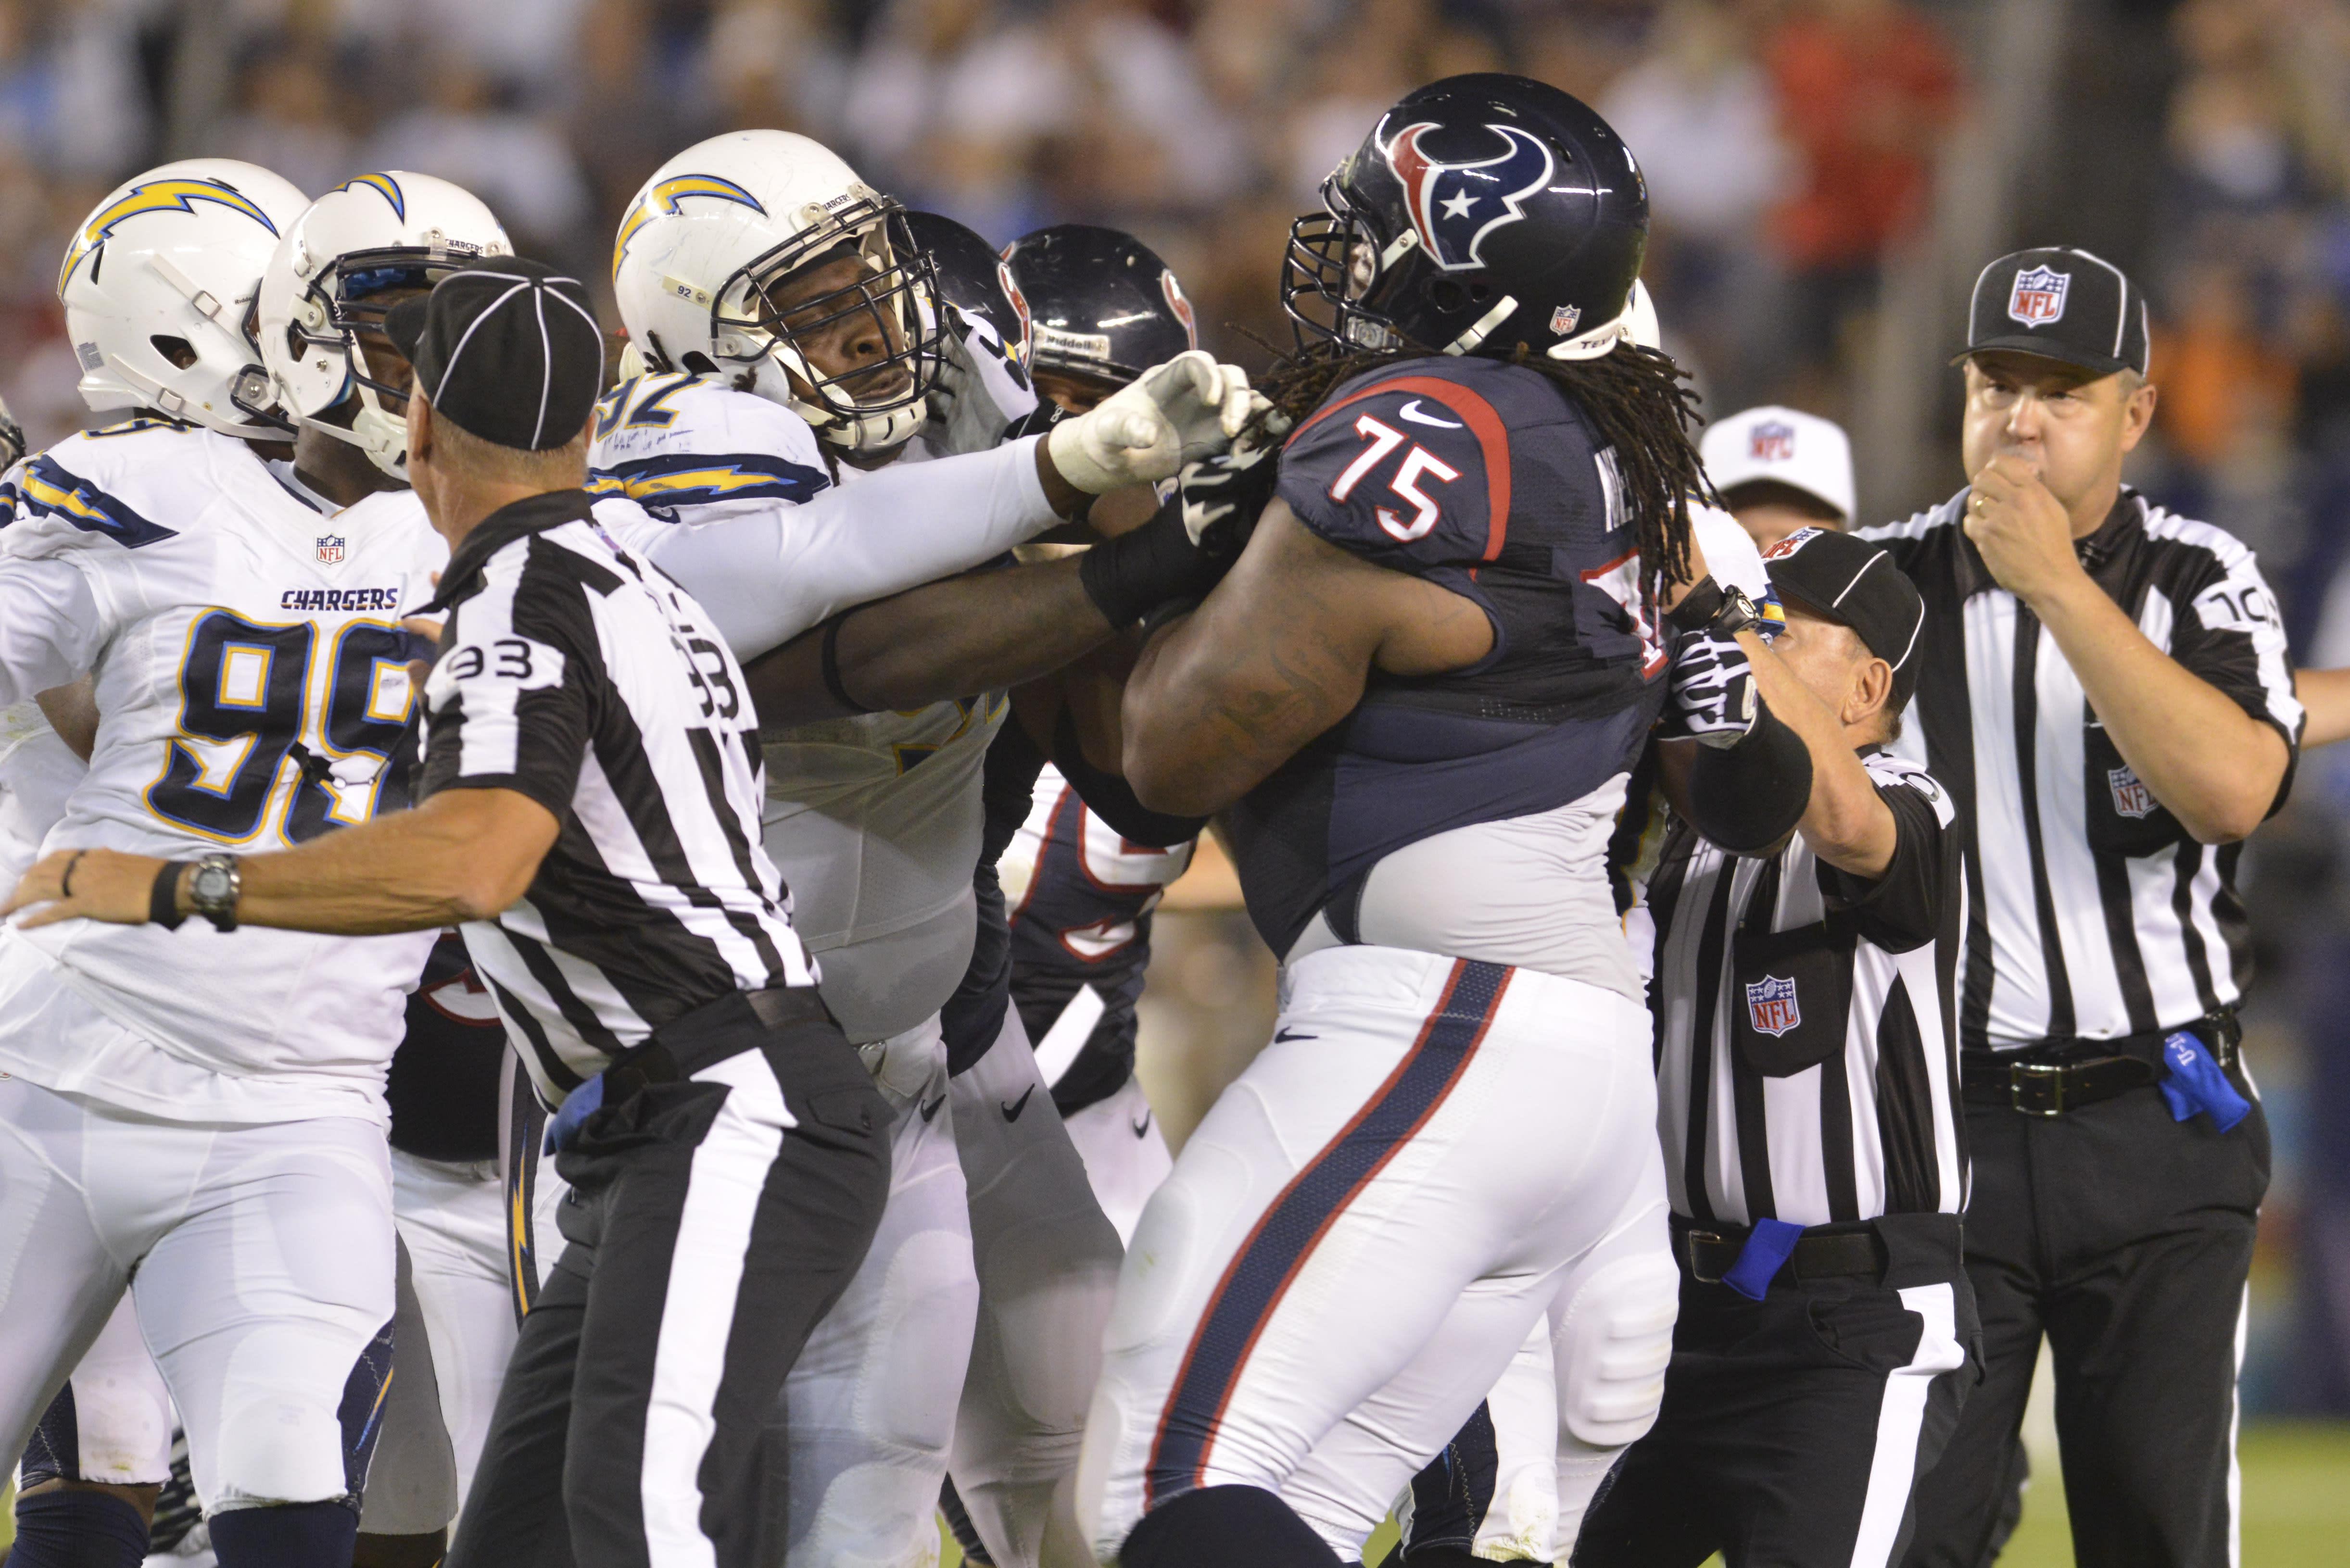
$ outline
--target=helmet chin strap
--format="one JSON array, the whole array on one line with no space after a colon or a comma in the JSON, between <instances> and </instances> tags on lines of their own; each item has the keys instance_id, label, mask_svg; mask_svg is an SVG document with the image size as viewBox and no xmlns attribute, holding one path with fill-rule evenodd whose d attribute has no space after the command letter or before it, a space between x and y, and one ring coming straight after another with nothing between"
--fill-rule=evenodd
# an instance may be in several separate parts
<instances>
[{"instance_id":1,"label":"helmet chin strap","mask_svg":"<svg viewBox=\"0 0 2350 1568\"><path fill-rule=\"evenodd\" d=\"M798 383L815 384L818 378L799 354L779 342L771 345L764 357L766 364L784 376L785 405L806 420L825 444L864 454L886 452L902 445L920 431L927 420L927 403L920 400L892 410L844 415L834 409L798 395Z\"/></svg>"},{"instance_id":2,"label":"helmet chin strap","mask_svg":"<svg viewBox=\"0 0 2350 1568\"><path fill-rule=\"evenodd\" d=\"M1625 307L1616 317L1582 334L1555 345L1545 351L1545 357L1562 361L1582 361L1602 357L1614 349L1619 342L1633 340L1636 312L1636 301L1628 296Z\"/></svg>"}]
</instances>

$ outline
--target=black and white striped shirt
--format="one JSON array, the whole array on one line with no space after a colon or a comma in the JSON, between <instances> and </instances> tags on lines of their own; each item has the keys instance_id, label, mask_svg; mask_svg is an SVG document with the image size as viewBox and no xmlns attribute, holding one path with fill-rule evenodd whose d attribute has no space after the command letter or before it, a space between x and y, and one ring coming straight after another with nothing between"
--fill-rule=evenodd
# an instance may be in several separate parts
<instances>
[{"instance_id":1,"label":"black and white striped shirt","mask_svg":"<svg viewBox=\"0 0 2350 1568\"><path fill-rule=\"evenodd\" d=\"M2105 1039L2174 1029L2238 1002L2249 972L2249 930L2234 881L2241 846L2202 846L2149 794L2099 724L2067 659L2031 611L1997 584L1962 527L1966 492L1904 523L1860 533L1888 546L1926 601L1920 680L1898 750L1923 762L1950 791L1973 834L1966 866L1971 914L1960 984L1960 1040L1967 1049L2014 1049L2049 1040ZM2125 488L2111 516L2076 547L2088 572L2158 647L2296 745L2302 722L2278 608L2251 551L2221 529L2175 516Z\"/></svg>"},{"instance_id":2,"label":"black and white striped shirt","mask_svg":"<svg viewBox=\"0 0 2350 1568\"><path fill-rule=\"evenodd\" d=\"M426 692L423 794L457 787L505 788L531 796L560 820L560 834L524 897L494 919L465 926L466 944L542 1094L552 1104L659 1027L730 991L815 984L813 967L791 925L782 878L760 845L761 767L754 713L735 660L681 588L621 549L595 520L584 491L536 495L497 511L465 538L444 574L439 601L452 609Z\"/></svg>"},{"instance_id":3,"label":"black and white striped shirt","mask_svg":"<svg viewBox=\"0 0 2350 1568\"><path fill-rule=\"evenodd\" d=\"M1820 862L1799 836L1769 858L1733 857L1676 821L1649 888L1659 940L1651 1000L1656 1023L1660 1127L1672 1210L1693 1221L1749 1225L1764 1217L1804 1226L1873 1219L1887 1213L1959 1212L1965 1199L1965 1151L1957 1100L1959 1072L1950 1004L1964 913L1960 845L1951 800L1922 768L1879 751L1863 760L1897 824L1897 850L1883 876L1864 880Z\"/></svg>"}]
</instances>

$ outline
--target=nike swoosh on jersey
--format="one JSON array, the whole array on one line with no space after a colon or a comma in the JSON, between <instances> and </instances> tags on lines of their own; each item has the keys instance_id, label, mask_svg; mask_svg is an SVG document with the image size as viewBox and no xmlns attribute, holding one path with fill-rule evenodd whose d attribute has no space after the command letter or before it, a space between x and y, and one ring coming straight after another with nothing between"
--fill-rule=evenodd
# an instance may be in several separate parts
<instances>
[{"instance_id":1,"label":"nike swoosh on jersey","mask_svg":"<svg viewBox=\"0 0 2350 1568\"><path fill-rule=\"evenodd\" d=\"M1293 1041L1318 1039L1317 1035L1285 1028L1276 1032L1274 1039L1274 1043L1285 1043Z\"/></svg>"},{"instance_id":2,"label":"nike swoosh on jersey","mask_svg":"<svg viewBox=\"0 0 2350 1568\"><path fill-rule=\"evenodd\" d=\"M1007 1123L1017 1121L1035 1091L1035 1085L1032 1084L1016 1101L1007 1105L999 1101L999 1106Z\"/></svg>"},{"instance_id":3,"label":"nike swoosh on jersey","mask_svg":"<svg viewBox=\"0 0 2350 1568\"><path fill-rule=\"evenodd\" d=\"M1444 420L1420 411L1420 400L1415 398L1404 404L1399 410L1399 417L1406 421L1430 427L1459 430L1465 427L1460 422Z\"/></svg>"},{"instance_id":4,"label":"nike swoosh on jersey","mask_svg":"<svg viewBox=\"0 0 2350 1568\"><path fill-rule=\"evenodd\" d=\"M947 1097L943 1093L933 1100L920 1107L920 1114L925 1124L932 1121Z\"/></svg>"},{"instance_id":5,"label":"nike swoosh on jersey","mask_svg":"<svg viewBox=\"0 0 2350 1568\"><path fill-rule=\"evenodd\" d=\"M1147 1110L1143 1117L1131 1125L1134 1135L1139 1139L1147 1137L1151 1124L1152 1113Z\"/></svg>"}]
</instances>

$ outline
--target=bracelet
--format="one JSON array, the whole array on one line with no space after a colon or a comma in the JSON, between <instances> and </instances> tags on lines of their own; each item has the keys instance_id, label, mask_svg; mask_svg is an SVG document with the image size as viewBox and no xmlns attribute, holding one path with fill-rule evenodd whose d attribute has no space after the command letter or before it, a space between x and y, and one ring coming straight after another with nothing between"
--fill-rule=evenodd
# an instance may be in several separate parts
<instances>
[{"instance_id":1,"label":"bracelet","mask_svg":"<svg viewBox=\"0 0 2350 1568\"><path fill-rule=\"evenodd\" d=\"M192 863L182 861L168 861L159 870L151 888L149 920L169 930L175 930L184 922L185 917L177 908L179 877Z\"/></svg>"},{"instance_id":2,"label":"bracelet","mask_svg":"<svg viewBox=\"0 0 2350 1568\"><path fill-rule=\"evenodd\" d=\"M88 853L86 848L75 852L68 860L61 874L60 884L60 898L71 898L71 878L80 861Z\"/></svg>"}]
</instances>

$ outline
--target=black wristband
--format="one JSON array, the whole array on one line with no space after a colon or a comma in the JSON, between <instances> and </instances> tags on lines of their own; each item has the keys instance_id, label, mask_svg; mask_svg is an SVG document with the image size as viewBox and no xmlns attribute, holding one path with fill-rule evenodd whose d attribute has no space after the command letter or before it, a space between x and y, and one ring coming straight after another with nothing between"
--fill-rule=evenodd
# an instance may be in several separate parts
<instances>
[{"instance_id":1,"label":"black wristband","mask_svg":"<svg viewBox=\"0 0 2350 1568\"><path fill-rule=\"evenodd\" d=\"M1142 526L1092 546L1082 558L1078 573L1084 591L1113 628L1127 628L1168 599L1201 595L1211 587L1219 572L1192 543L1183 523L1179 500L1165 504Z\"/></svg>"},{"instance_id":2,"label":"black wristband","mask_svg":"<svg viewBox=\"0 0 2350 1568\"><path fill-rule=\"evenodd\" d=\"M1665 618L1676 628L1685 632L1698 631L1707 627L1722 607L1726 595L1716 580L1710 576L1698 580Z\"/></svg>"},{"instance_id":3,"label":"black wristband","mask_svg":"<svg viewBox=\"0 0 2350 1568\"><path fill-rule=\"evenodd\" d=\"M149 921L170 930L179 929L186 918L177 909L177 894L181 876L193 863L170 860L160 869L151 887Z\"/></svg>"},{"instance_id":4,"label":"black wristband","mask_svg":"<svg viewBox=\"0 0 2350 1568\"><path fill-rule=\"evenodd\" d=\"M855 699L847 690L839 667L837 650L837 639L847 617L842 614L826 625L820 644L820 665L822 680L828 694L842 706L858 714L870 713L876 711Z\"/></svg>"},{"instance_id":5,"label":"black wristband","mask_svg":"<svg viewBox=\"0 0 2350 1568\"><path fill-rule=\"evenodd\" d=\"M1728 748L1700 747L1693 762L1688 788L1691 823L1702 836L1731 854L1757 856L1779 842L1798 825L1808 805L1814 775L1810 753L1800 735L1773 714L1766 704L1758 703L1755 722L1745 737Z\"/></svg>"}]
</instances>

